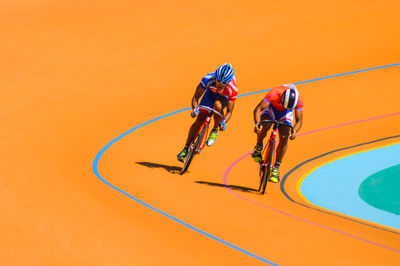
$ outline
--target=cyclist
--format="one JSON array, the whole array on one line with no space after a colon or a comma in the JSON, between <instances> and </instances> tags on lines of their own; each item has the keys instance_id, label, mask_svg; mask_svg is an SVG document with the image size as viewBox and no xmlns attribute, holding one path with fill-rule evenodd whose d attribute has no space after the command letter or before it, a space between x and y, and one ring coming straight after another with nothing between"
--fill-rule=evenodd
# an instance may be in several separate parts
<instances>
[{"instance_id":1,"label":"cyclist","mask_svg":"<svg viewBox=\"0 0 400 266\"><path fill-rule=\"evenodd\" d=\"M207 117L209 111L201 109L198 109L200 96L203 96L201 100L200 105L206 106L214 109L220 113L222 113L224 108L226 108L226 112L224 121L218 114L214 114L214 125L212 130L206 143L208 147L214 144L219 130L224 131L226 127L226 124L231 118L238 92L236 85L236 80L233 67L229 64L226 63L217 67L216 71L208 74L203 77L199 85L198 85L192 98L192 110L191 115L193 118L197 116L197 118L190 128L184 149L177 155L178 160L183 162L188 152L189 145L193 142L197 133Z\"/></svg>"},{"instance_id":2,"label":"cyclist","mask_svg":"<svg viewBox=\"0 0 400 266\"><path fill-rule=\"evenodd\" d=\"M296 133L302 128L303 112L303 102L295 85L293 84L288 84L271 89L265 96L256 107L254 111L254 118L255 126L254 131L257 135L257 143L254 149L252 156L256 162L260 162L262 159L263 140L266 136L268 131L273 123L267 123L260 126L259 122L266 119L275 120L293 126L293 115L295 119L295 123L293 133L288 126L279 126L279 143L276 152L276 160L271 172L270 181L277 183L280 181L279 172L279 167L287 149L288 137L293 141L296 137Z\"/></svg>"}]
</instances>

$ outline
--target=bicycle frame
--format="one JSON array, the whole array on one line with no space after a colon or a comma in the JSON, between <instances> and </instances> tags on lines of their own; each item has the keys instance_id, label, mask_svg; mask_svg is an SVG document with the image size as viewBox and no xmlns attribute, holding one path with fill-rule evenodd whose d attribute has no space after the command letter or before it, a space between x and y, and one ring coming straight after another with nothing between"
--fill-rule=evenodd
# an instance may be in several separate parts
<instances>
[{"instance_id":1,"label":"bicycle frame","mask_svg":"<svg viewBox=\"0 0 400 266\"><path fill-rule=\"evenodd\" d=\"M273 129L270 135L270 137L268 141L266 146L264 148L262 154L263 155L262 166L265 166L267 162L267 157L266 155L268 154L272 143L275 143L277 134L278 128L276 124L273 124ZM266 121L268 120L263 120ZM273 163L272 161L271 164Z\"/></svg>"},{"instance_id":2,"label":"bicycle frame","mask_svg":"<svg viewBox=\"0 0 400 266\"><path fill-rule=\"evenodd\" d=\"M259 122L262 123L272 123L273 128L266 146L264 148L262 153L263 157L263 159L260 163L260 169L259 174L261 178L260 183L259 191L263 194L265 193L265 189L268 181L271 169L274 162L275 152L276 137L278 129L280 125L285 125L290 127L293 132L293 128L292 126L285 123L279 122L275 120L263 120Z\"/></svg>"},{"instance_id":3,"label":"bicycle frame","mask_svg":"<svg viewBox=\"0 0 400 266\"><path fill-rule=\"evenodd\" d=\"M209 125L211 118L215 113L223 118L224 118L223 114L219 113L216 109L210 108L206 106L199 106L198 109L201 109L206 110L209 112L206 118L206 119L200 127L200 128L196 136L193 141L190 145L189 151L187 157L184 162L184 166L181 171L181 175L187 171L190 164L196 154L200 154L201 150L204 148L205 144L205 140L208 136L208 131ZM201 136L201 138L199 141L199 136Z\"/></svg>"},{"instance_id":4,"label":"bicycle frame","mask_svg":"<svg viewBox=\"0 0 400 266\"><path fill-rule=\"evenodd\" d=\"M276 140L277 132L280 125L282 125L289 126L293 131L293 127L290 125L286 123L279 122L276 120L261 120L260 123L272 123L272 131L269 139L266 146L264 148L262 153L263 155L268 154L269 148L272 145L270 145L273 141L275 144ZM265 166L267 160L266 155L263 161L262 159L262 161Z\"/></svg>"},{"instance_id":5,"label":"bicycle frame","mask_svg":"<svg viewBox=\"0 0 400 266\"><path fill-rule=\"evenodd\" d=\"M205 121L200 128L198 135L200 133L204 126L205 127L206 127L205 133L203 136L199 146L196 150L195 152L196 154L200 154L201 150L204 148L205 144L205 140L208 136L208 130L211 119L211 117L215 114L219 115L220 117L224 119L224 118L223 114L212 108L205 106L199 105L199 109L205 110L209 112Z\"/></svg>"}]
</instances>

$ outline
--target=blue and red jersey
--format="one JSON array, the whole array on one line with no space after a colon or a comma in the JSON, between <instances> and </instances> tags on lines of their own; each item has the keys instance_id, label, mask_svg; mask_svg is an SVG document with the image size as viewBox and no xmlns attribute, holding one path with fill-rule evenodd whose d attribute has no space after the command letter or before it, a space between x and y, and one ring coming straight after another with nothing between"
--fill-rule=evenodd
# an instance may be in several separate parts
<instances>
[{"instance_id":1,"label":"blue and red jersey","mask_svg":"<svg viewBox=\"0 0 400 266\"><path fill-rule=\"evenodd\" d=\"M236 80L235 75L233 78L228 84L222 91L217 91L216 86L216 76L215 72L207 74L203 77L199 85L205 90L210 90L213 92L224 96L227 97L228 101L235 101L237 97L238 93L238 90L236 84Z\"/></svg>"}]
</instances>

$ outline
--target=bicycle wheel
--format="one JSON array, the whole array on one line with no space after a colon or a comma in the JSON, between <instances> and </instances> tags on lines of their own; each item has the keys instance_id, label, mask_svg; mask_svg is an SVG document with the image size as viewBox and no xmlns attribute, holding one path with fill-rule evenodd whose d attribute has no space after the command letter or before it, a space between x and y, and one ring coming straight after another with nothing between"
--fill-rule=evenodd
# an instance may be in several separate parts
<instances>
[{"instance_id":1,"label":"bicycle wheel","mask_svg":"<svg viewBox=\"0 0 400 266\"><path fill-rule=\"evenodd\" d=\"M258 190L260 193L263 185L266 169L266 167L264 163L264 158L260 163L259 175L260 177L260 182ZM269 147L268 145L266 152L267 153L269 153Z\"/></svg>"},{"instance_id":2,"label":"bicycle wheel","mask_svg":"<svg viewBox=\"0 0 400 266\"><path fill-rule=\"evenodd\" d=\"M193 159L197 149L198 149L200 145L204 135L206 131L206 127L207 126L203 125L198 134L195 140L192 144L189 149L188 154L184 163L184 165L180 173L182 175L188 170L189 166Z\"/></svg>"},{"instance_id":3,"label":"bicycle wheel","mask_svg":"<svg viewBox=\"0 0 400 266\"><path fill-rule=\"evenodd\" d=\"M267 158L264 171L263 170L263 174L261 182L262 190L261 188L261 192L262 196L265 192L269 177L271 172L271 168L273 159L273 155L275 146L275 142L273 139L273 141L269 143L269 147L267 155L266 153Z\"/></svg>"},{"instance_id":4,"label":"bicycle wheel","mask_svg":"<svg viewBox=\"0 0 400 266\"><path fill-rule=\"evenodd\" d=\"M265 178L266 172L266 163L265 159L267 154L269 154L270 148L270 142L267 143L266 151L264 157L260 163L260 168L259 173L260 179L260 183L258 191L261 192Z\"/></svg>"}]
</instances>

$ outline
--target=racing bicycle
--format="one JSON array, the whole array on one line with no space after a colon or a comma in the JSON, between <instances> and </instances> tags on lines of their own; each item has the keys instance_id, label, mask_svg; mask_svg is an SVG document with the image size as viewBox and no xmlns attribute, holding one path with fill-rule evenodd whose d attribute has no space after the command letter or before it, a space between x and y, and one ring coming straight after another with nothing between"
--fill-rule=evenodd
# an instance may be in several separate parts
<instances>
[{"instance_id":1,"label":"racing bicycle","mask_svg":"<svg viewBox=\"0 0 400 266\"><path fill-rule=\"evenodd\" d=\"M201 109L206 110L209 112L206 118L206 119L201 126L194 140L189 147L187 156L184 160L184 165L181 170L180 175L184 174L188 169L195 155L200 153L204 147L207 137L210 121L212 116L215 114L219 115L224 121L224 115L212 108L206 106L200 105L199 105L198 109Z\"/></svg>"},{"instance_id":2,"label":"racing bicycle","mask_svg":"<svg viewBox=\"0 0 400 266\"><path fill-rule=\"evenodd\" d=\"M263 195L265 192L266 188L271 172L275 156L276 137L279 126L284 125L290 127L293 134L293 127L286 123L279 122L275 120L260 120L259 125L268 123L272 123L273 129L271 133L268 141L262 152L264 158L260 162L260 168L259 173L260 179L260 183L258 191Z\"/></svg>"}]
</instances>

